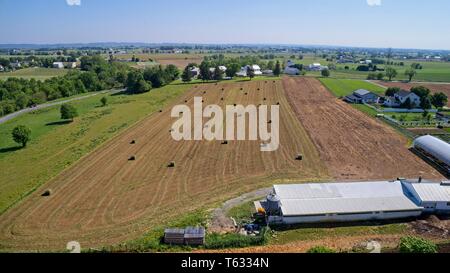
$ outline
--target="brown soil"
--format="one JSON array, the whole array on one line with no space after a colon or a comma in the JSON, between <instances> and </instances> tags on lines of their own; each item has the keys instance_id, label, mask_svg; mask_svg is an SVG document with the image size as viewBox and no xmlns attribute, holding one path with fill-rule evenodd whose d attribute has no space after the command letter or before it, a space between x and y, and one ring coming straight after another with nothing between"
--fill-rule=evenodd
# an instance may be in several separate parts
<instances>
[{"instance_id":1,"label":"brown soil","mask_svg":"<svg viewBox=\"0 0 450 273\"><path fill-rule=\"evenodd\" d=\"M110 245L138 238L146 232L197 209L215 205L243 193L269 186L276 182L324 180L328 178L326 167L320 159L318 152L289 105L280 81L273 82L254 81L250 82L200 85L194 87L174 103L193 105L193 96L203 96L206 104L229 105L235 103L244 105L266 103L270 105L280 102L280 149L270 153L260 152L260 141L231 141L225 146L219 141L173 141L169 130L175 120L170 117L172 106L150 116L87 156L36 191L19 204L0 216L0 250L64 250L67 242L75 240L81 243L82 248ZM41 193L50 187L53 191L51 196L42 198ZM299 153L306 155L303 161L296 161L295 156ZM175 169L166 167L171 160L176 163ZM135 161L127 160L133 155L137 157ZM136 139L136 144L129 143Z\"/></svg>"},{"instance_id":2,"label":"brown soil","mask_svg":"<svg viewBox=\"0 0 450 273\"><path fill-rule=\"evenodd\" d=\"M332 175L339 180L394 179L398 177L414 178L420 176L431 179L439 179L443 178L438 172L408 150L408 142L406 138L400 135L393 129L383 123L371 118L342 101L335 98L316 78L284 77L283 85L290 102L299 119L316 145L322 158L327 165Z\"/></svg>"}]
</instances>

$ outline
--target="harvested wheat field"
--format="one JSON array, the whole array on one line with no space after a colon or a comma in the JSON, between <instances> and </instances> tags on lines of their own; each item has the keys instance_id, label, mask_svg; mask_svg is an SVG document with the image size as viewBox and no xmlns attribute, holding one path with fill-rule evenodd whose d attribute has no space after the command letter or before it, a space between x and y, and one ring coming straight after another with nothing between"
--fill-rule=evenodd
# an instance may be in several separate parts
<instances>
[{"instance_id":1,"label":"harvested wheat field","mask_svg":"<svg viewBox=\"0 0 450 273\"><path fill-rule=\"evenodd\" d=\"M409 90L413 87L418 86L423 86L428 88L434 93L441 92L445 93L449 98L450 96L450 84L441 84L435 83L437 84L431 83L410 83L396 82L392 82L376 81L376 83L386 87L398 87L402 89ZM447 106L450 107L450 101L449 99Z\"/></svg>"},{"instance_id":2,"label":"harvested wheat field","mask_svg":"<svg viewBox=\"0 0 450 273\"><path fill-rule=\"evenodd\" d=\"M225 145L218 141L211 142L203 141L174 141L169 132L174 121L170 116L171 106L147 118L110 141L71 167L29 196L22 202L0 216L0 249L13 250L63 250L69 241L75 240L81 243L82 248L115 244L140 237L143 233L194 210L211 206L237 195L276 183L291 181L311 181L327 179L328 173L314 145L292 111L283 91L281 81L256 81L250 82L219 84L206 84L195 86L181 97L175 104L187 104L192 107L194 96L203 96L206 104L263 104L266 97L266 105L280 103L280 148L275 152L266 153L260 152L260 141L231 141ZM304 155L304 161L294 160L298 152ZM46 189L51 189L51 195L47 197L40 196ZM175 164L174 169L167 166L172 160ZM136 157L134 161L128 159L132 156Z\"/></svg>"},{"instance_id":3,"label":"harvested wheat field","mask_svg":"<svg viewBox=\"0 0 450 273\"><path fill-rule=\"evenodd\" d=\"M203 61L203 57L197 55L175 54L162 54L158 55L155 55L154 58L155 61L163 65L167 65L171 64L176 66L180 69L184 69L185 67L191 63L194 63L199 64Z\"/></svg>"},{"instance_id":4,"label":"harvested wheat field","mask_svg":"<svg viewBox=\"0 0 450 273\"><path fill-rule=\"evenodd\" d=\"M443 178L439 173L408 150L408 140L383 123L371 118L342 101L337 99L317 80L313 78L296 78L284 77L283 83L287 96L299 119L316 145L331 174L339 180L393 179L399 177L406 177L411 178L421 176L432 179L439 179Z\"/></svg>"}]
</instances>

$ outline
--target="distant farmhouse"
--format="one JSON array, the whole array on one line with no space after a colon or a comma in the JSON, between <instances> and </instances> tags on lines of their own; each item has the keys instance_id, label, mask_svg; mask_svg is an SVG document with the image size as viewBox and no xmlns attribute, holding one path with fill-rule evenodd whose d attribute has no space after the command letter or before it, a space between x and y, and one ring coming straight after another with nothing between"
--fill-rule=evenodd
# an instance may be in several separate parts
<instances>
[{"instance_id":1,"label":"distant farmhouse","mask_svg":"<svg viewBox=\"0 0 450 273\"><path fill-rule=\"evenodd\" d=\"M415 94L412 92L402 90L398 92L392 97L386 97L385 100L384 105L388 107L400 107L405 104L408 100L408 98L412 108L416 108L420 107L421 101L420 97Z\"/></svg>"},{"instance_id":2,"label":"distant farmhouse","mask_svg":"<svg viewBox=\"0 0 450 273\"><path fill-rule=\"evenodd\" d=\"M52 65L53 68L60 69L64 69L64 63L62 62L54 62Z\"/></svg>"},{"instance_id":3,"label":"distant farmhouse","mask_svg":"<svg viewBox=\"0 0 450 273\"><path fill-rule=\"evenodd\" d=\"M310 64L307 68L307 70L312 71L318 71L327 70L328 68L328 66L323 66L319 63L312 63L314 64Z\"/></svg>"},{"instance_id":4,"label":"distant farmhouse","mask_svg":"<svg viewBox=\"0 0 450 273\"><path fill-rule=\"evenodd\" d=\"M301 71L299 68L295 67L296 65L295 63L290 60L289 59L285 68L284 73L288 75L300 75Z\"/></svg>"},{"instance_id":5,"label":"distant farmhouse","mask_svg":"<svg viewBox=\"0 0 450 273\"><path fill-rule=\"evenodd\" d=\"M198 78L199 74L200 76L200 68L194 66L194 68L193 66L190 70L191 77L195 79Z\"/></svg>"},{"instance_id":6,"label":"distant farmhouse","mask_svg":"<svg viewBox=\"0 0 450 273\"><path fill-rule=\"evenodd\" d=\"M354 91L352 95L347 96L344 98L347 102L360 104L363 103L369 104L378 103L380 100L380 96L374 93L364 89L361 89Z\"/></svg>"},{"instance_id":7,"label":"distant farmhouse","mask_svg":"<svg viewBox=\"0 0 450 273\"><path fill-rule=\"evenodd\" d=\"M247 73L248 69L252 69L254 73L255 76L259 76L263 75L263 74L259 65L253 64L255 65L248 65L244 67L241 67L241 70L235 74L240 77L247 77Z\"/></svg>"}]
</instances>

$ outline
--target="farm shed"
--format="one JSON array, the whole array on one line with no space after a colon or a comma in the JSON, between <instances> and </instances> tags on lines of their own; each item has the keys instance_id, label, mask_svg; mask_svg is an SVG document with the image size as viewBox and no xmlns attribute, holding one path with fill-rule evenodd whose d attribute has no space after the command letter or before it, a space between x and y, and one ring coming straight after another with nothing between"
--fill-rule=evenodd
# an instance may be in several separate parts
<instances>
[{"instance_id":1,"label":"farm shed","mask_svg":"<svg viewBox=\"0 0 450 273\"><path fill-rule=\"evenodd\" d=\"M432 136L428 135L424 136L418 138L414 140L413 147L418 153L438 166L448 175L450 175L450 144L444 141Z\"/></svg>"},{"instance_id":2,"label":"farm shed","mask_svg":"<svg viewBox=\"0 0 450 273\"><path fill-rule=\"evenodd\" d=\"M424 207L424 212L435 213L450 213L450 183L448 180L447 182L437 183L403 183L408 190L412 197L419 206Z\"/></svg>"},{"instance_id":3,"label":"farm shed","mask_svg":"<svg viewBox=\"0 0 450 273\"><path fill-rule=\"evenodd\" d=\"M164 241L166 244L185 245L203 245L205 242L205 228L201 227L188 227L184 229L176 228L171 228L165 229L164 236Z\"/></svg>"},{"instance_id":4,"label":"farm shed","mask_svg":"<svg viewBox=\"0 0 450 273\"><path fill-rule=\"evenodd\" d=\"M287 224L313 223L324 222L341 222L375 220L382 220L415 217L421 215L423 208L417 205L405 195L400 181L393 182L338 183L307 184L289 185L275 185L272 192L279 198L267 200L264 204L273 203L271 200L279 200L278 204L280 215L269 215L269 219L276 219L282 223ZM274 211L273 204L271 210Z\"/></svg>"}]
</instances>

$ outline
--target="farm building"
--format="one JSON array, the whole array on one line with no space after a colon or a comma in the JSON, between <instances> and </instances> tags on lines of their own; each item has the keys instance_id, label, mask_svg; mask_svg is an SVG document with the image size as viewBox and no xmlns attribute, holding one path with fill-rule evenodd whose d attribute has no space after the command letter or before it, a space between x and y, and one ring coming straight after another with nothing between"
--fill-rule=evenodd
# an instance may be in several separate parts
<instances>
[{"instance_id":1,"label":"farm building","mask_svg":"<svg viewBox=\"0 0 450 273\"><path fill-rule=\"evenodd\" d=\"M403 104L407 102L408 98L413 108L417 108L419 107L421 102L420 97L413 93L408 91L402 90L398 92L392 97L386 97L385 100L384 105L388 107L399 107Z\"/></svg>"},{"instance_id":2,"label":"farm building","mask_svg":"<svg viewBox=\"0 0 450 273\"><path fill-rule=\"evenodd\" d=\"M435 212L442 213L446 213L450 212L450 182L444 182L440 183L403 183L408 190L416 204L424 208L424 211L432 213Z\"/></svg>"},{"instance_id":3,"label":"farm building","mask_svg":"<svg viewBox=\"0 0 450 273\"><path fill-rule=\"evenodd\" d=\"M289 66L287 66L284 71L285 74L290 75L298 75L300 74L300 70L297 68Z\"/></svg>"},{"instance_id":4,"label":"farm building","mask_svg":"<svg viewBox=\"0 0 450 273\"><path fill-rule=\"evenodd\" d=\"M314 64L310 64L307 68L307 70L312 71L320 71L328 69L328 66L323 66L319 63L312 63Z\"/></svg>"},{"instance_id":5,"label":"farm building","mask_svg":"<svg viewBox=\"0 0 450 273\"><path fill-rule=\"evenodd\" d=\"M333 183L285 185L274 185L272 193L263 201L255 202L256 212L265 211L269 224L293 224L335 222L342 222L397 219L418 217L423 213L450 213L450 182L439 183L425 182L421 179L414 181L403 179L392 181Z\"/></svg>"},{"instance_id":6,"label":"farm building","mask_svg":"<svg viewBox=\"0 0 450 273\"><path fill-rule=\"evenodd\" d=\"M192 67L190 70L191 77L196 78L200 75L200 68L196 67Z\"/></svg>"},{"instance_id":7,"label":"farm building","mask_svg":"<svg viewBox=\"0 0 450 273\"><path fill-rule=\"evenodd\" d=\"M374 103L378 103L380 99L380 97L376 94L364 89L360 89L355 91L354 91L352 95L347 96L344 98L347 102L354 103L367 103L369 104Z\"/></svg>"},{"instance_id":8,"label":"farm building","mask_svg":"<svg viewBox=\"0 0 450 273\"><path fill-rule=\"evenodd\" d=\"M428 135L424 136L418 138L414 140L413 145L413 149L426 159L430 161L445 172L449 177L450 173L450 144L442 140L432 136Z\"/></svg>"},{"instance_id":9,"label":"farm building","mask_svg":"<svg viewBox=\"0 0 450 273\"><path fill-rule=\"evenodd\" d=\"M256 65L248 65L244 67L241 67L241 70L235 74L240 77L247 77L247 73L248 69L252 69L254 73L255 76L259 76L263 74L261 70L260 66L255 64Z\"/></svg>"},{"instance_id":10,"label":"farm building","mask_svg":"<svg viewBox=\"0 0 450 273\"><path fill-rule=\"evenodd\" d=\"M62 69L64 68L64 63L62 62L55 62L52 64L53 68Z\"/></svg>"},{"instance_id":11,"label":"farm building","mask_svg":"<svg viewBox=\"0 0 450 273\"><path fill-rule=\"evenodd\" d=\"M164 241L166 244L185 245L203 245L205 241L205 228L201 227L187 227L186 229L174 228L165 229L164 236Z\"/></svg>"}]
</instances>

